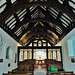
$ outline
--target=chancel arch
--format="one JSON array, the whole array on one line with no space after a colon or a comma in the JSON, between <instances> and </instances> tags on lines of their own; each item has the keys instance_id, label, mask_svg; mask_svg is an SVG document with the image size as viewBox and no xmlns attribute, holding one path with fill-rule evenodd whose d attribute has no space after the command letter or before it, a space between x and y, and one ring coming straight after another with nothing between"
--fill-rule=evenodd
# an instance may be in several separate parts
<instances>
[{"instance_id":1,"label":"chancel arch","mask_svg":"<svg viewBox=\"0 0 75 75\"><path fill-rule=\"evenodd\" d=\"M41 38L37 38L33 40L29 43L29 45L22 47L19 46L18 49L18 67L20 63L29 60L27 61L31 61L31 65L35 65L32 67L34 68L38 65L45 65L48 67L46 68L51 67L55 67L59 69L63 69L63 68L62 64L63 66L62 60L63 62L62 57L62 53L61 46L56 46L52 47L49 42L45 39Z\"/></svg>"}]
</instances>

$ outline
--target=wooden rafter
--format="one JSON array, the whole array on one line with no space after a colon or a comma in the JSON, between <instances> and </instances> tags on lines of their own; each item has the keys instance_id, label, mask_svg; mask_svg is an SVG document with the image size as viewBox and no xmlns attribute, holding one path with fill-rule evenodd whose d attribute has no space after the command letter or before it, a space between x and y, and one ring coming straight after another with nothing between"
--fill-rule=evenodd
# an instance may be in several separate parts
<instances>
[{"instance_id":1,"label":"wooden rafter","mask_svg":"<svg viewBox=\"0 0 75 75\"><path fill-rule=\"evenodd\" d=\"M39 30L43 29L41 30L49 30L53 32L59 37L61 36L61 35L57 33L55 29L51 27L46 24L43 24L46 26L42 27L38 26L40 27L33 27L35 26L31 27L33 23L31 24L30 24L29 28L23 30L22 34L18 37L19 39L28 31Z\"/></svg>"},{"instance_id":2,"label":"wooden rafter","mask_svg":"<svg viewBox=\"0 0 75 75\"><path fill-rule=\"evenodd\" d=\"M34 18L32 19L30 18L32 16L28 15L29 13L27 13L23 21L19 23L18 25L16 25L16 27L12 31L14 31L15 32L18 28L21 27L23 24L30 23L30 22L36 22L36 21L45 21L45 22L51 22L56 25L59 26L63 30L63 32L66 32L65 35L67 32L66 28L64 26L62 26L62 24L60 20L57 20L53 18L49 13L48 11L45 11L43 9L39 8L46 15L46 17L42 19L42 18ZM30 13L31 14L31 13ZM28 15L28 16L27 16ZM26 16L27 16L27 17Z\"/></svg>"},{"instance_id":3,"label":"wooden rafter","mask_svg":"<svg viewBox=\"0 0 75 75\"><path fill-rule=\"evenodd\" d=\"M43 6L52 7L60 11L68 14L73 18L75 19L75 15L72 11L67 8L69 7L65 5L64 7L62 4L61 4L56 0L49 0L45 2L41 2L41 1L36 2L32 1L34 2L29 2L26 0L21 0L23 1L18 1L14 4L13 5L12 7L7 10L4 14L0 15L0 16L4 16L0 18L0 22L1 26L2 24L9 15L13 14L19 10L20 9L27 8L34 5L34 6L37 5L38 6L39 5ZM65 9L65 10L64 11L64 9Z\"/></svg>"},{"instance_id":4,"label":"wooden rafter","mask_svg":"<svg viewBox=\"0 0 75 75\"><path fill-rule=\"evenodd\" d=\"M69 32L75 27L74 25L75 23L75 13L73 12L73 8L69 5L69 1L71 0L64 0L62 5L58 0L48 0L46 1L42 0L44 1L37 0L39 1L32 0L34 1L29 2L29 0L17 0L13 5L11 1L12 0L5 0L8 1L1 6L0 7L1 9L2 7L2 6L6 5L6 6L3 12L1 13L0 14L0 24L2 28L3 29L12 37L17 41L19 41L21 44L30 42L32 39L30 38L34 37L35 40L35 37L34 36L42 35L44 38L45 36L48 41L49 39L49 42L53 45L54 45L58 42L56 41L59 41ZM8 19L7 18L11 16L12 15L13 15L15 20L13 20L17 23L15 23L15 27L13 29L9 28L11 27L13 22L12 21L11 25L9 25L6 23L4 22ZM72 20L73 21L67 21L65 19L65 22L67 22L68 25L63 26L65 25L63 25L61 20L60 19L63 14L64 13L69 16ZM20 13L23 9L26 9L26 15L25 13L24 18L21 22L18 15L17 13L20 9ZM52 16L50 10L48 9L51 9L52 8L58 11L59 14L58 14L56 19ZM30 33L26 35L25 39L21 40L19 40L24 34L28 32L29 30L30 32ZM34 18L33 19L34 15L34 14L37 9L38 11L38 17ZM32 12L30 8L32 7L33 5L33 9L35 5L36 7ZM45 16L41 18L39 17L40 15L40 13L41 13ZM59 38L61 39L56 39L55 35L56 36L57 34L58 38ZM44 8L41 8L41 6L44 7L44 6L47 8L42 9ZM27 28L24 27L24 25L27 25L28 24ZM54 24L52 25L54 26L50 26L50 23ZM52 34L49 33L48 30L52 32ZM38 22L40 21L40 24L37 23ZM37 24L36 26L35 24L36 22ZM43 35L44 33L46 35ZM18 32L19 29L19 34ZM33 14L33 18L32 16Z\"/></svg>"}]
</instances>

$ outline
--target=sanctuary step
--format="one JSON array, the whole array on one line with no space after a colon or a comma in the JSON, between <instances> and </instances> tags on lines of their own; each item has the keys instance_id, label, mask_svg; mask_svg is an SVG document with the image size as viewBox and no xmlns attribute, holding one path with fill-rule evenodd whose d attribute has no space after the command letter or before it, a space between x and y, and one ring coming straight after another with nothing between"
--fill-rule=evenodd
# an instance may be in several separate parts
<instances>
[{"instance_id":1,"label":"sanctuary step","mask_svg":"<svg viewBox=\"0 0 75 75\"><path fill-rule=\"evenodd\" d=\"M47 68L45 67L42 66L44 65L36 65L36 67L34 67L34 72L46 72L47 70Z\"/></svg>"},{"instance_id":2,"label":"sanctuary step","mask_svg":"<svg viewBox=\"0 0 75 75\"><path fill-rule=\"evenodd\" d=\"M34 75L47 75L47 72L34 72Z\"/></svg>"}]
</instances>

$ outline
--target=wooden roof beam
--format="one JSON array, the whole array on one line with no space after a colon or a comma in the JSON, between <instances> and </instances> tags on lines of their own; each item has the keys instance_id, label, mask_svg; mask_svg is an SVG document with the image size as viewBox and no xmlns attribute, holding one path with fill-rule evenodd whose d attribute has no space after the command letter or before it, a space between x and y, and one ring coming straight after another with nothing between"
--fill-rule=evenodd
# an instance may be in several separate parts
<instances>
[{"instance_id":1,"label":"wooden roof beam","mask_svg":"<svg viewBox=\"0 0 75 75\"><path fill-rule=\"evenodd\" d=\"M28 15L29 16L25 17L23 21L19 23L20 24L16 26L12 31L14 31L14 32L20 27L24 24L32 22L36 21L34 22L38 21L42 21L51 22L56 25L60 27L65 34L68 32L67 31L67 30L62 24L60 20L54 18L50 15L48 11L44 11L43 9L38 8L41 10L42 10L43 12L46 16L47 17L43 19L41 18L35 18L37 19L33 18L34 19L29 18L32 16ZM31 14L31 13L30 12L30 14ZM26 13L26 15L27 15L27 14ZM66 33L65 33L65 32L66 32Z\"/></svg>"},{"instance_id":2,"label":"wooden roof beam","mask_svg":"<svg viewBox=\"0 0 75 75\"><path fill-rule=\"evenodd\" d=\"M18 38L20 39L27 31L39 30L43 29L41 30L49 30L53 32L60 38L62 36L58 33L57 33L56 29L51 27L46 23L47 24L43 24L46 26L42 27L33 27L35 26L31 27L33 23L30 23L30 27L26 29L24 29L22 33Z\"/></svg>"},{"instance_id":3,"label":"wooden roof beam","mask_svg":"<svg viewBox=\"0 0 75 75\"><path fill-rule=\"evenodd\" d=\"M20 9L27 8L34 5L35 6L36 5L37 6L41 6L39 5L44 6L51 7L56 9L60 11L61 12L63 12L69 15L74 19L75 19L75 15L72 11L67 8L69 7L65 5L64 7L62 3L61 5L57 0L49 0L46 2L39 1L37 2L28 2L28 0L23 0L21 1L16 1L16 3L14 3L12 7L5 12L5 13L0 15L0 22L1 26L2 24L6 19L7 17L13 14L19 10ZM64 9L65 9L65 10L64 11ZM2 16L2 17L1 18L1 16Z\"/></svg>"},{"instance_id":4,"label":"wooden roof beam","mask_svg":"<svg viewBox=\"0 0 75 75\"><path fill-rule=\"evenodd\" d=\"M25 46L28 46L34 39L38 37L38 35L36 35L31 37L25 42ZM44 38L43 39L47 40L49 43L49 44L53 45L48 39L47 37L40 36Z\"/></svg>"}]
</instances>

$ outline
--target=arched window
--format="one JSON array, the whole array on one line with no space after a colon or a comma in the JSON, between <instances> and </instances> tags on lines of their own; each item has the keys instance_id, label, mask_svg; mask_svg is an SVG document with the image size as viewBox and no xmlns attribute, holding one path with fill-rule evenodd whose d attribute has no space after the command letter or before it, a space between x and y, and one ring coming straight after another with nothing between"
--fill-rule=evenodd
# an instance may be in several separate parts
<instances>
[{"instance_id":1,"label":"arched window","mask_svg":"<svg viewBox=\"0 0 75 75\"><path fill-rule=\"evenodd\" d=\"M13 54L12 49L9 45L6 50L6 59L12 59L12 52Z\"/></svg>"}]
</instances>

